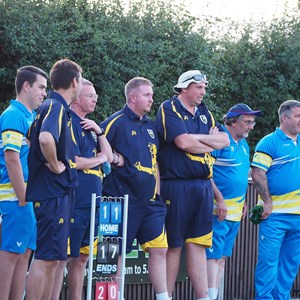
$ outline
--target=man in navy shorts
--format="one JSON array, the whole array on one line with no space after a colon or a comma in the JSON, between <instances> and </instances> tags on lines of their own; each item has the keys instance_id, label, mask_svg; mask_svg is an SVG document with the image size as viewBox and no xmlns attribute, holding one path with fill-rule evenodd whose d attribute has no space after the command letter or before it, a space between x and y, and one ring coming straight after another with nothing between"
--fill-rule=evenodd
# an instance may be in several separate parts
<instances>
[{"instance_id":1,"label":"man in navy shorts","mask_svg":"<svg viewBox=\"0 0 300 300\"><path fill-rule=\"evenodd\" d=\"M32 203L26 203L25 198L26 184L28 177L28 173L27 158L29 149L26 140L26 134L35 116L34 110L40 106L46 94L47 80L47 76L45 72L38 68L33 66L25 66L18 69L15 81L16 93L16 100L11 100L9 107L3 112L0 118L0 129L1 133L0 150L0 214L3 218L2 227L2 242L0 254L0 298L4 300L9 299L22 300L25 286L25 280L28 267L28 263L31 253L36 249L36 223Z\"/></svg>"},{"instance_id":2,"label":"man in navy shorts","mask_svg":"<svg viewBox=\"0 0 300 300\"><path fill-rule=\"evenodd\" d=\"M182 73L173 89L178 95L162 103L157 114L156 123L161 142L158 157L161 175L161 195L167 206L166 228L169 248L167 254L167 280L169 296L172 297L180 262L181 249L186 244L186 262L187 272L193 286L197 299L208 299L208 291L205 248L212 245L213 197L213 192L211 180L213 159L210 154L213 150L222 148L229 145L228 136L217 128L213 116L202 101L205 94L207 83L206 76L196 69ZM219 214L226 214L226 207L222 201L218 206Z\"/></svg>"},{"instance_id":3,"label":"man in navy shorts","mask_svg":"<svg viewBox=\"0 0 300 300\"><path fill-rule=\"evenodd\" d=\"M27 282L26 299L39 300L49 299L53 288L55 274L60 260L67 260L67 245L70 229L70 219L74 204L74 190L77 185L77 175L75 159L75 138L73 132L69 104L77 98L82 86L81 67L68 59L63 59L55 63L50 72L50 80L53 90L38 110L36 118L31 127L27 136L30 142L30 148L28 159L29 176L26 193L26 201L33 202L37 225L37 247L33 264Z\"/></svg>"},{"instance_id":4,"label":"man in navy shorts","mask_svg":"<svg viewBox=\"0 0 300 300\"><path fill-rule=\"evenodd\" d=\"M78 99L71 104L71 112L73 129L76 142L76 147L75 156L78 179L78 186L75 191L75 206L70 227L70 249L68 267L68 287L70 300L81 300L85 267L88 259L91 215L91 197L94 192L98 196L102 196L102 176L101 165L112 160L112 151L102 129L92 120L86 118L86 114L94 112L98 97L92 82L82 78L82 88L80 93ZM61 261L56 277L55 284L51 300L59 299L64 269L68 261ZM95 234L97 235L99 216L95 217ZM97 201L98 208L101 201Z\"/></svg>"},{"instance_id":5,"label":"man in navy shorts","mask_svg":"<svg viewBox=\"0 0 300 300\"><path fill-rule=\"evenodd\" d=\"M159 195L159 176L157 162L158 136L155 125L146 115L150 110L153 103L153 94L152 83L148 79L141 77L135 77L128 82L125 86L126 105L122 109L111 116L102 123L106 136L114 151L113 156L113 163L114 167L110 175L104 180L103 191L103 195L118 197L128 194L129 196L127 240L127 254L131 251L132 243L136 237L145 252L149 252L149 259L148 264L149 276L154 288L157 300L168 300L166 281L166 259L167 243L164 225L166 208Z\"/></svg>"}]
</instances>

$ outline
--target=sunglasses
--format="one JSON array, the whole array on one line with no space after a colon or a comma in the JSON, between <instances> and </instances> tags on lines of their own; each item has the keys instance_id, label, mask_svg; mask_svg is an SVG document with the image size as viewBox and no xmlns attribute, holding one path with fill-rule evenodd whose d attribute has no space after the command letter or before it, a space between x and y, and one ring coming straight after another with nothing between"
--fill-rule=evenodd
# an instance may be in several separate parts
<instances>
[{"instance_id":1,"label":"sunglasses","mask_svg":"<svg viewBox=\"0 0 300 300\"><path fill-rule=\"evenodd\" d=\"M200 75L196 75L192 77L190 77L187 79L181 82L183 83L192 79L196 81L202 82L206 82L207 81L206 76L207 75L199 74Z\"/></svg>"}]
</instances>

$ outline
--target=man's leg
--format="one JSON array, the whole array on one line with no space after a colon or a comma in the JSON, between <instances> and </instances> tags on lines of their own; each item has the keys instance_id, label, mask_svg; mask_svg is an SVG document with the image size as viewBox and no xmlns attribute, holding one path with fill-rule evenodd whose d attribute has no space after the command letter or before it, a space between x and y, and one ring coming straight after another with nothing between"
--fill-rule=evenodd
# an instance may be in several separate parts
<instances>
[{"instance_id":1,"label":"man's leg","mask_svg":"<svg viewBox=\"0 0 300 300\"><path fill-rule=\"evenodd\" d=\"M167 248L149 248L149 253L148 268L150 280L154 288L156 294L167 293L166 269L166 258Z\"/></svg>"},{"instance_id":2,"label":"man's leg","mask_svg":"<svg viewBox=\"0 0 300 300\"><path fill-rule=\"evenodd\" d=\"M174 290L178 272L179 271L181 254L181 248L177 247L179 248L168 248L166 257L167 263L167 286L169 297L172 297L172 294Z\"/></svg>"},{"instance_id":3,"label":"man's leg","mask_svg":"<svg viewBox=\"0 0 300 300\"><path fill-rule=\"evenodd\" d=\"M283 240L279 259L277 277L277 281L273 290L272 293L274 300L290 300L290 293L296 276L299 269L300 259L300 228L299 230L300 215L292 215L282 217L282 222L286 228L287 232Z\"/></svg>"},{"instance_id":4,"label":"man's leg","mask_svg":"<svg viewBox=\"0 0 300 300\"><path fill-rule=\"evenodd\" d=\"M28 269L30 256L32 252L33 251L27 248L25 253L24 254L20 254L16 264L14 270L11 286L10 290L9 299L20 299L22 300L23 298L25 288L26 276Z\"/></svg>"},{"instance_id":5,"label":"man's leg","mask_svg":"<svg viewBox=\"0 0 300 300\"><path fill-rule=\"evenodd\" d=\"M67 264L67 261L60 261L57 267L55 277L52 291L51 296L51 300L59 300L61 292L63 281L64 275L64 271Z\"/></svg>"},{"instance_id":6,"label":"man's leg","mask_svg":"<svg viewBox=\"0 0 300 300\"><path fill-rule=\"evenodd\" d=\"M271 214L267 219L262 221L259 226L258 243L258 259L255 272L255 287L256 293L255 300L262 300L273 299L272 291L276 283L277 277L277 271L281 246L285 234L285 230L279 220L277 220L278 216L275 214Z\"/></svg>"},{"instance_id":7,"label":"man's leg","mask_svg":"<svg viewBox=\"0 0 300 300\"><path fill-rule=\"evenodd\" d=\"M51 295L53 288L56 271L60 261L34 260L33 264L29 273L29 274L26 286L26 300L46 300L51 299Z\"/></svg>"},{"instance_id":8,"label":"man's leg","mask_svg":"<svg viewBox=\"0 0 300 300\"><path fill-rule=\"evenodd\" d=\"M207 268L206 261L206 254L204 246L192 243L186 243L186 264L187 272L193 286L195 293L197 299L202 298L207 298L208 296Z\"/></svg>"},{"instance_id":9,"label":"man's leg","mask_svg":"<svg viewBox=\"0 0 300 300\"><path fill-rule=\"evenodd\" d=\"M1 299L5 300L9 298L9 295L11 287L12 280L16 264L20 254L4 251L0 251L0 283Z\"/></svg>"},{"instance_id":10,"label":"man's leg","mask_svg":"<svg viewBox=\"0 0 300 300\"><path fill-rule=\"evenodd\" d=\"M226 258L227 257L222 257L219 261L219 265L217 277L217 289L219 289L221 281L224 275L225 266Z\"/></svg>"},{"instance_id":11,"label":"man's leg","mask_svg":"<svg viewBox=\"0 0 300 300\"><path fill-rule=\"evenodd\" d=\"M217 283L219 271L219 264L220 260L218 259L207 259L207 271L208 287L208 291L210 299L213 300L217 298L217 293L218 285Z\"/></svg>"},{"instance_id":12,"label":"man's leg","mask_svg":"<svg viewBox=\"0 0 300 300\"><path fill-rule=\"evenodd\" d=\"M75 300L81 300L82 291L84 276L84 272L88 259L88 255L84 254L80 254L79 257L73 258L70 259L68 270L68 283L70 295L70 299Z\"/></svg>"}]
</instances>

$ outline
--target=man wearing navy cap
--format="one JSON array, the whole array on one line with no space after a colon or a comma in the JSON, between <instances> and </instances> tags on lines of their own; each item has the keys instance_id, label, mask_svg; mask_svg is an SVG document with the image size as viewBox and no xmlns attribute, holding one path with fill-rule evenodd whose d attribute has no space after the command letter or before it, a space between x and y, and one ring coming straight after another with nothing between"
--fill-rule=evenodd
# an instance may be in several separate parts
<instances>
[{"instance_id":1,"label":"man wearing navy cap","mask_svg":"<svg viewBox=\"0 0 300 300\"><path fill-rule=\"evenodd\" d=\"M179 267L181 250L186 244L186 260L187 272L193 286L197 299L208 299L208 292L205 248L212 245L213 199L212 180L211 182L213 160L210 154L213 150L222 148L229 145L229 140L227 134L219 131L211 114L202 100L205 95L207 83L206 76L197 70L191 70L184 73L179 77L178 82L174 87L174 91L179 95L163 102L159 109L156 121L161 143L158 155L161 177L161 194L167 206L166 226L169 248L167 254L167 280L169 297L172 296ZM218 203L218 212L223 218L226 214L226 208L223 201Z\"/></svg>"},{"instance_id":2,"label":"man wearing navy cap","mask_svg":"<svg viewBox=\"0 0 300 300\"><path fill-rule=\"evenodd\" d=\"M231 256L234 244L240 225L241 218L245 217L247 210L245 200L248 183L248 176L250 169L250 154L249 147L246 141L250 131L254 129L256 116L261 116L260 110L253 110L245 104L240 103L231 107L223 119L224 121L223 130L227 133L230 140L230 145L222 149L213 151L212 154L215 160L213 168L213 179L216 186L214 188L214 197L220 201L224 199L227 207L227 214L224 220L220 220L219 216L215 213L214 217L213 232L213 243L211 248L206 249L207 261L208 283L208 287L210 299L217 299L218 289L225 265L225 258Z\"/></svg>"}]
</instances>

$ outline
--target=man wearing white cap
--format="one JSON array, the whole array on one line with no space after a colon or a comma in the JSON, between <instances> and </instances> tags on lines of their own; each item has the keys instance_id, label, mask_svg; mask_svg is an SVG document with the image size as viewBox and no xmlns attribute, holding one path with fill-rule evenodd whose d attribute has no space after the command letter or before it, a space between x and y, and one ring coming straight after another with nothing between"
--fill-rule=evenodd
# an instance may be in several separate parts
<instances>
[{"instance_id":1,"label":"man wearing white cap","mask_svg":"<svg viewBox=\"0 0 300 300\"><path fill-rule=\"evenodd\" d=\"M215 160L213 168L213 179L216 185L215 199L220 196L225 201L227 208L227 214L224 220L220 221L219 216L214 215L213 230L213 243L211 248L206 249L208 277L208 285L209 295L211 300L217 299L218 287L223 274L225 263L225 258L231 256L234 244L240 225L241 218L245 217L247 210L245 201L248 184L248 177L250 169L250 151L246 140L250 131L254 129L255 123L255 117L261 115L261 111L257 110L253 110L247 105L242 102L231 107L223 119L224 121L222 128L228 135L230 140L230 146L222 149L213 151L212 154Z\"/></svg>"},{"instance_id":2,"label":"man wearing white cap","mask_svg":"<svg viewBox=\"0 0 300 300\"><path fill-rule=\"evenodd\" d=\"M181 249L186 243L186 262L187 272L193 286L197 299L208 299L208 290L205 247L211 247L212 239L213 205L212 170L213 160L210 153L216 149L220 149L229 145L229 140L227 134L218 130L213 117L202 100L206 92L207 81L206 76L196 69L184 73L179 77L178 82L174 87L174 91L179 95L163 102L158 111L156 122L161 141L161 146L158 155L161 177L161 195L167 206L166 226L169 248L167 254L167 277L168 293L171 298L179 268ZM217 212L223 219L226 214L226 207L223 201L217 203Z\"/></svg>"}]
</instances>

